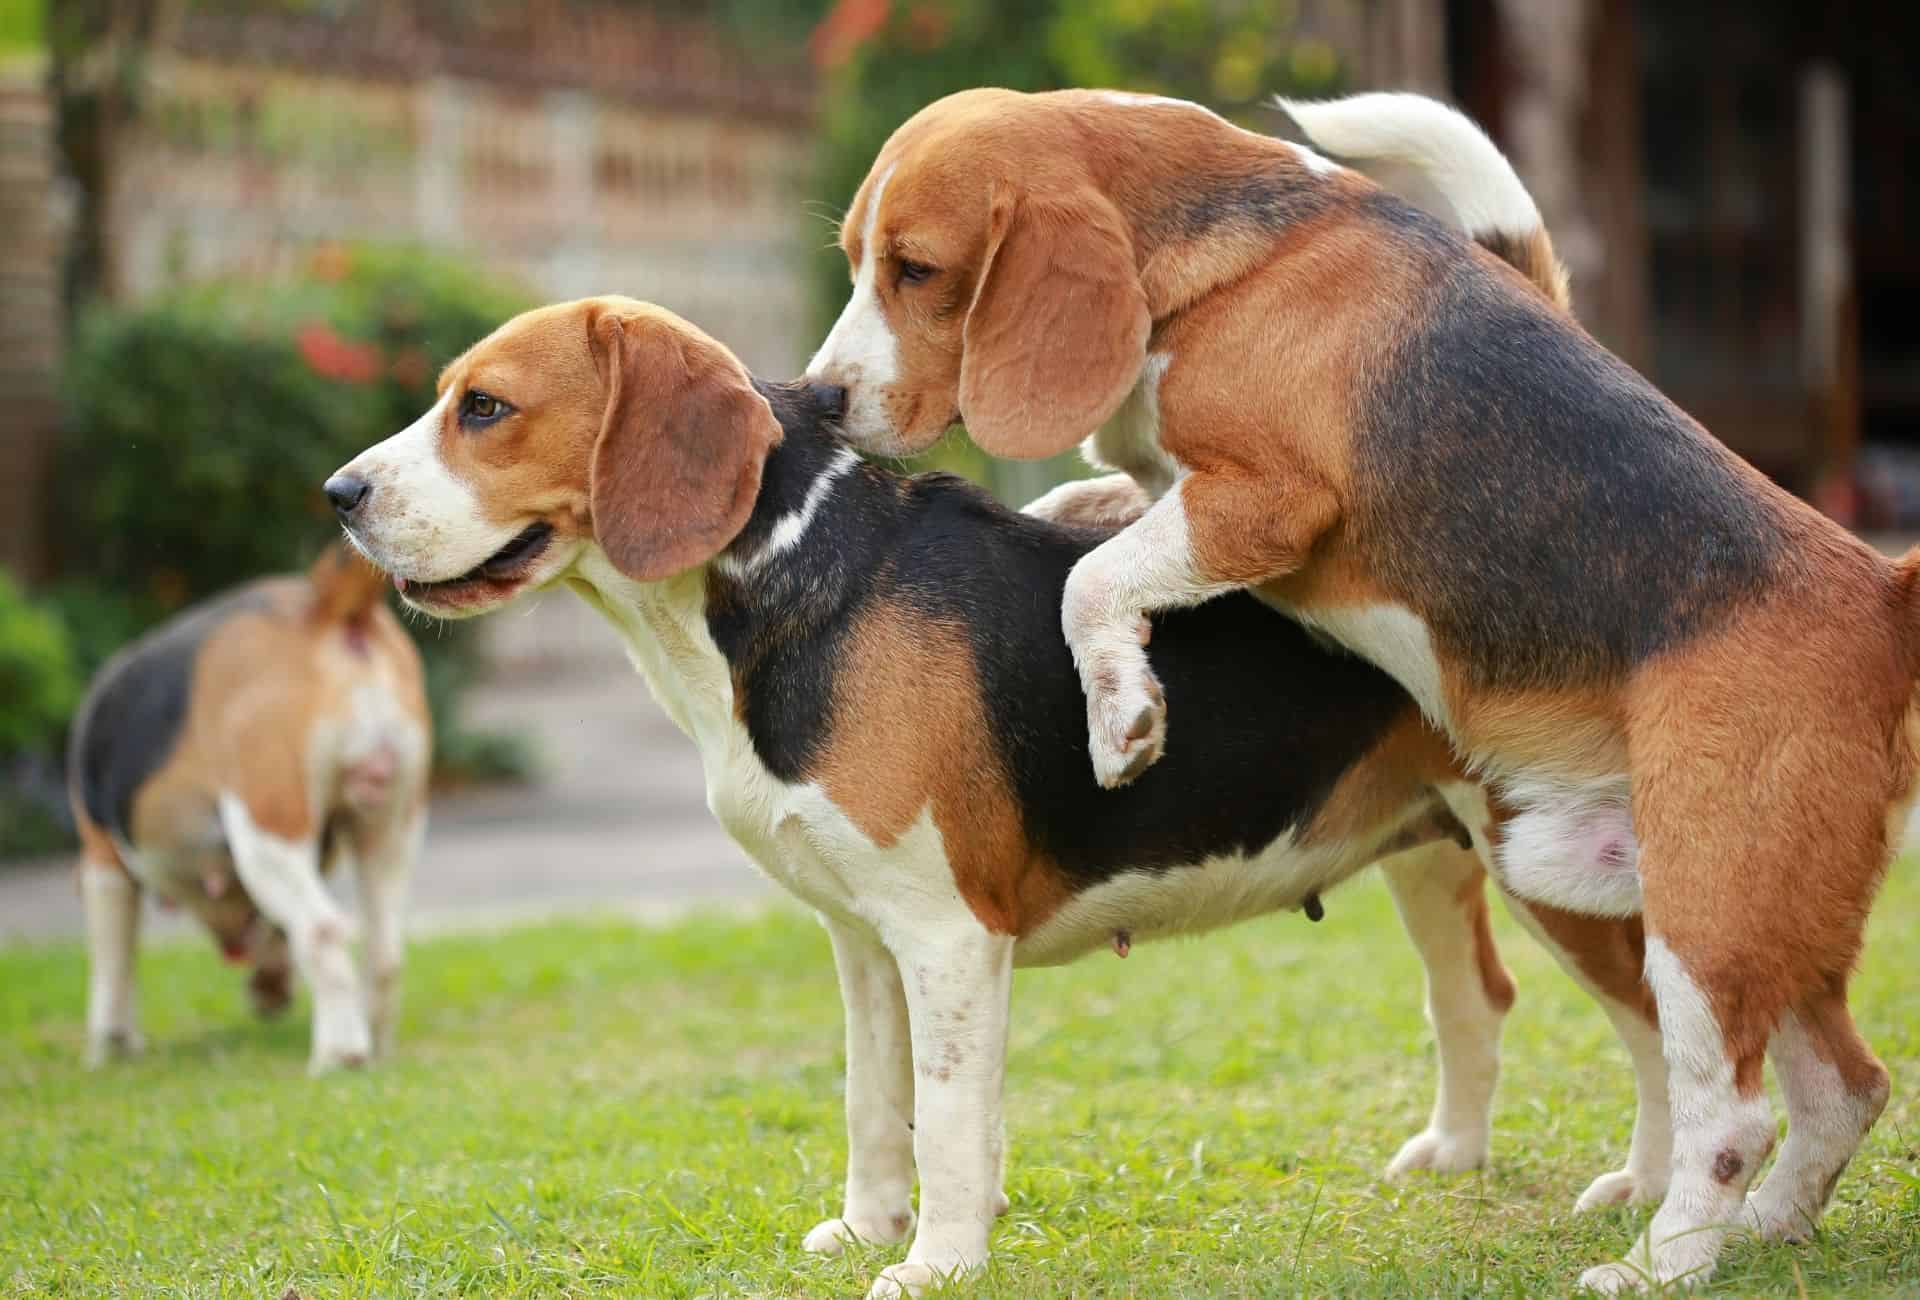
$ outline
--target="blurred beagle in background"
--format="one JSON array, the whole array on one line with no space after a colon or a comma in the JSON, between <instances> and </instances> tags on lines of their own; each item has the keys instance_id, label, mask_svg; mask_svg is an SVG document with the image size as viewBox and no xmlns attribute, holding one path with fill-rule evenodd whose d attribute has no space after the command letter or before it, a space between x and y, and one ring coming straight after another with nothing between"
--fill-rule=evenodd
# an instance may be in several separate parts
<instances>
[{"instance_id":1,"label":"blurred beagle in background","mask_svg":"<svg viewBox=\"0 0 1920 1300\"><path fill-rule=\"evenodd\" d=\"M230 961L251 967L250 993L261 1014L281 1012L291 999L290 973L297 966L313 995L311 1070L360 1065L392 1047L408 883L425 829L430 727L418 650L383 602L384 578L337 543L305 575L260 579L193 607L128 646L100 671L78 713L69 744L69 793L82 844L79 878L86 914L90 969L87 1053L93 1064L142 1046L135 1013L134 967L142 896L146 891L194 913ZM356 863L365 924L365 999L349 951L353 928L322 879L344 857Z\"/></svg>"}]
</instances>

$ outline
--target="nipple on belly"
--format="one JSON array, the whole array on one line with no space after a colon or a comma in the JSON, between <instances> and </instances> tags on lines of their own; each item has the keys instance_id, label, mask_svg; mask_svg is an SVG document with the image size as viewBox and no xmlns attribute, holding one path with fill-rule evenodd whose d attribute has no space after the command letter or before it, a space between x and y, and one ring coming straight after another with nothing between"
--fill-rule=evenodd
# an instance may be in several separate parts
<instances>
[{"instance_id":1,"label":"nipple on belly","mask_svg":"<svg viewBox=\"0 0 1920 1300\"><path fill-rule=\"evenodd\" d=\"M1131 936L1128 930L1122 929L1116 931L1113 938L1113 947L1117 956L1124 959L1129 954L1131 943Z\"/></svg>"}]
</instances>

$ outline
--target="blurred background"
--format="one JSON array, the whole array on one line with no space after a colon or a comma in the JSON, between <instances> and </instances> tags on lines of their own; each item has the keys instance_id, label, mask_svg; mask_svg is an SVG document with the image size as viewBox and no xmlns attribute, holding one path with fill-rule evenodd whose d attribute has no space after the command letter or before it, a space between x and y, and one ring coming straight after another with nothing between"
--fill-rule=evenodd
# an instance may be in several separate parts
<instances>
[{"instance_id":1,"label":"blurred background","mask_svg":"<svg viewBox=\"0 0 1920 1300\"><path fill-rule=\"evenodd\" d=\"M513 311L543 300L614 291L656 300L702 324L769 376L797 372L847 292L832 225L887 133L924 102L968 85L1117 87L1192 97L1255 129L1280 129L1267 96L1406 87L1450 98L1480 120L1517 162L1574 273L1576 307L1588 327L1771 476L1851 525L1880 534L1920 532L1920 256L1907 232L1920 216L1920 182L1907 164L1920 137L1920 6L1884 0L911 0L252 0L0 0L0 679L0 936L76 929L58 751L83 681L115 647L184 604L248 576L303 564L334 532L315 487L328 470L426 407L437 368ZM415 626L432 666L444 790L420 895L445 911L745 895L759 887L706 815L696 760L635 683L612 637L560 593L478 626ZM989 466L957 437L934 457L1019 503L1075 469L1071 462Z\"/></svg>"}]
</instances>

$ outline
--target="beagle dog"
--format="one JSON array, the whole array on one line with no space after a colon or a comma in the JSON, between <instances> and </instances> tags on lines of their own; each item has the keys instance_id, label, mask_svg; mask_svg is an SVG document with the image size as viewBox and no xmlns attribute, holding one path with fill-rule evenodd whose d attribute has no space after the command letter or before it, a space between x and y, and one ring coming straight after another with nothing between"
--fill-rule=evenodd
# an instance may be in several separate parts
<instances>
[{"instance_id":1,"label":"beagle dog","mask_svg":"<svg viewBox=\"0 0 1920 1300\"><path fill-rule=\"evenodd\" d=\"M512 319L445 370L437 403L417 422L357 457L325 484L351 538L417 609L443 618L484 614L527 590L564 582L610 621L656 698L701 752L711 810L760 868L819 914L831 938L845 1003L849 1153L844 1206L804 1238L808 1251L837 1254L848 1239L898 1243L914 1232L913 1181L921 1180L918 1230L907 1259L884 1270L874 1295L910 1293L984 1263L991 1220L1003 1210L1001 1105L1011 972L1286 908L1318 913L1320 895L1379 858L1424 963L1443 1076L1431 1126L1405 1145L1390 1170L1465 1168L1483 1162L1500 1018L1514 995L1488 930L1482 867L1453 808L1479 802L1445 740L1390 677L1243 595L1175 613L1154 629L1161 683L1194 737L1124 791L1103 789L1084 768L1082 690L1056 616L1067 574L1111 529L1146 504L1133 488L1107 481L1062 489L1039 504L1061 522L1014 514L950 475L907 478L862 460L837 437L838 391L759 383L717 342L663 309L611 296L545 308ZM1612 922L1623 955L1636 942L1629 923Z\"/></svg>"},{"instance_id":2,"label":"beagle dog","mask_svg":"<svg viewBox=\"0 0 1920 1300\"><path fill-rule=\"evenodd\" d=\"M807 373L847 389L846 436L862 448L900 455L924 449L958 419L989 453L1042 457L1084 439L1091 460L1129 472L1156 500L1143 517L1078 560L1064 588L1063 623L1085 693L1094 770L1103 787L1134 781L1177 752L1208 762L1207 723L1168 703L1149 620L1247 587L1397 678L1489 791L1501 886L1579 917L1645 918L1645 979L1671 1073L1674 1169L1665 1201L1625 1262L1590 1269L1581 1282L1602 1293L1705 1278L1737 1221L1776 1239L1804 1237L1888 1096L1888 1075L1856 1031L1845 1000L1870 905L1914 794L1920 559L1888 560L1761 476L1586 334L1568 313L1564 278L1532 200L1492 143L1460 114L1413 95L1284 105L1320 152L1244 130L1186 101L1088 90L1032 95L983 88L938 100L896 130L858 191L841 232L854 292ZM1792 1127L1770 1174L1747 1195L1776 1138L1762 1074L1772 1055ZM1443 221L1327 155L1358 162L1422 193Z\"/></svg>"},{"instance_id":3,"label":"beagle dog","mask_svg":"<svg viewBox=\"0 0 1920 1300\"><path fill-rule=\"evenodd\" d=\"M418 651L382 600L385 579L337 542L305 574L257 580L187 610L128 647L101 669L77 715L70 739L69 794L82 846L79 870L89 949L88 1059L94 1065L142 1046L135 1015L134 966L142 894L188 909L205 925L228 960L251 967L251 998L261 1015L281 1013L291 1001L290 974L296 965L313 993L311 1070L359 1065L391 1048L403 950L402 909L424 830L430 730ZM355 861L365 919L366 1006L350 959L350 924L322 879L343 855Z\"/></svg>"}]
</instances>

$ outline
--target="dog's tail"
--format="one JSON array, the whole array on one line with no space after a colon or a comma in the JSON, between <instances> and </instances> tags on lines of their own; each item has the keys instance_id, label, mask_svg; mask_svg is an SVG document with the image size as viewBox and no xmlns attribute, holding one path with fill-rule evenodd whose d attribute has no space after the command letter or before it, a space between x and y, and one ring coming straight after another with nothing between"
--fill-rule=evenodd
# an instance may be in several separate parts
<instances>
[{"instance_id":1,"label":"dog's tail","mask_svg":"<svg viewBox=\"0 0 1920 1300\"><path fill-rule=\"evenodd\" d=\"M1408 93L1369 93L1329 101L1276 100L1316 148L1359 171L1401 197L1463 228L1470 237L1519 271L1561 309L1571 311L1568 275L1555 253L1536 204L1505 157L1481 129L1461 113L1437 101Z\"/></svg>"},{"instance_id":2,"label":"dog's tail","mask_svg":"<svg viewBox=\"0 0 1920 1300\"><path fill-rule=\"evenodd\" d=\"M336 541L328 546L309 568L308 578L313 590L311 617L318 624L344 624L360 622L381 602L387 583L386 577L344 543Z\"/></svg>"}]
</instances>

